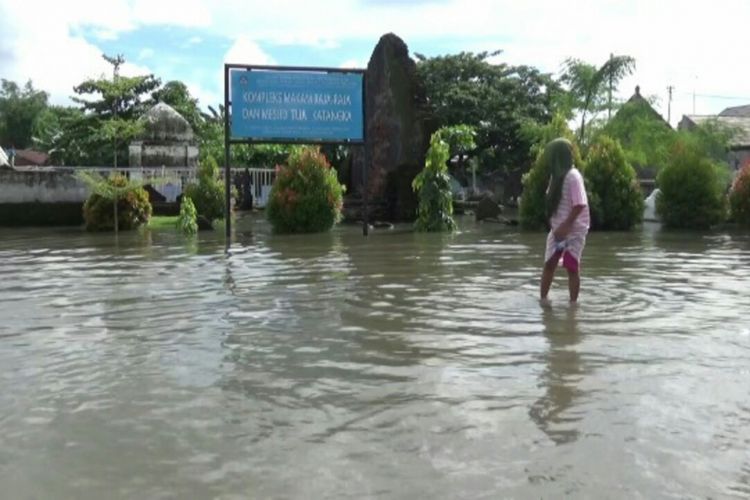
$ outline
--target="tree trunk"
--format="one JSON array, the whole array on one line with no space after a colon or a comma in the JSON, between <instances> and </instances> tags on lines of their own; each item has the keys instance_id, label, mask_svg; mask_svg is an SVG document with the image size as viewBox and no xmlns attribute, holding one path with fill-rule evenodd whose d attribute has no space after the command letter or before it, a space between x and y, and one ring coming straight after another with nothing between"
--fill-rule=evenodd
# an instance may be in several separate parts
<instances>
[{"instance_id":1,"label":"tree trunk","mask_svg":"<svg viewBox=\"0 0 750 500\"><path fill-rule=\"evenodd\" d=\"M115 234L118 234L119 227L118 220L118 196L116 193L114 196L114 226Z\"/></svg>"}]
</instances>

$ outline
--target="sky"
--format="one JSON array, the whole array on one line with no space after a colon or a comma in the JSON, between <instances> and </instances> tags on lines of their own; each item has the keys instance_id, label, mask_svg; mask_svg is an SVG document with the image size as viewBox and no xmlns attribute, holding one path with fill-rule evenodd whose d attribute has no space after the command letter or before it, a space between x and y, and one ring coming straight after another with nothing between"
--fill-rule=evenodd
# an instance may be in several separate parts
<instances>
[{"instance_id":1,"label":"sky","mask_svg":"<svg viewBox=\"0 0 750 500\"><path fill-rule=\"evenodd\" d=\"M633 56L636 60L636 72L621 83L617 96L627 99L639 84L643 95L657 97L656 109L667 117L668 86L674 86L670 120L675 125L683 114L715 114L726 107L750 104L750 66L747 62L749 0L621 0L553 0L265 0L0 0L0 78L22 82L31 79L36 87L48 91L54 104L68 104L74 86L87 78L112 73L100 54L123 54L127 62L121 73L129 75L152 73L164 82L175 79L185 82L203 107L223 102L223 63L345 67L365 67L381 35L391 32L400 36L414 53L432 56L469 51L503 51L495 61L533 66L557 75L565 58L574 57L599 66L612 54Z\"/></svg>"}]
</instances>

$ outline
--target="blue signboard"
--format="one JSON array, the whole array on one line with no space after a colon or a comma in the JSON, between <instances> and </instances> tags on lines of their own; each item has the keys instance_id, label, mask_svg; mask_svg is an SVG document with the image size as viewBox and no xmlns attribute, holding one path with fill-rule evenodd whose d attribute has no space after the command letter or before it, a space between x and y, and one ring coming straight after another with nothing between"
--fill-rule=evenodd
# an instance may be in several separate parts
<instances>
[{"instance_id":1,"label":"blue signboard","mask_svg":"<svg viewBox=\"0 0 750 500\"><path fill-rule=\"evenodd\" d=\"M248 139L261 142L265 140L311 142L321 141L340 142L360 142L364 141L363 112L363 73L256 70L230 70L231 86L231 119L230 134L232 139Z\"/></svg>"}]
</instances>

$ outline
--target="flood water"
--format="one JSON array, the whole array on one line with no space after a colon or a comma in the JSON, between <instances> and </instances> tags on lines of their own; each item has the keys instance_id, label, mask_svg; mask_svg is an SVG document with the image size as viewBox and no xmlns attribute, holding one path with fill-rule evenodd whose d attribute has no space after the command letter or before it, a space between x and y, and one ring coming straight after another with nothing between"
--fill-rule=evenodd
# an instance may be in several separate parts
<instances>
[{"instance_id":1,"label":"flood water","mask_svg":"<svg viewBox=\"0 0 750 500\"><path fill-rule=\"evenodd\" d=\"M456 235L420 235L401 228L374 231L365 240L356 226L341 227L327 235L273 236L263 219L242 219L228 254L221 234L203 234L193 243L172 232L90 235L74 229L0 229L0 497L12 499L229 499L252 498L296 499L617 498L750 498L750 235L739 233L667 233L652 225L630 233L593 233L584 254L580 306L568 306L564 275L559 273L547 308L536 299L545 235L464 219Z\"/></svg>"}]
</instances>

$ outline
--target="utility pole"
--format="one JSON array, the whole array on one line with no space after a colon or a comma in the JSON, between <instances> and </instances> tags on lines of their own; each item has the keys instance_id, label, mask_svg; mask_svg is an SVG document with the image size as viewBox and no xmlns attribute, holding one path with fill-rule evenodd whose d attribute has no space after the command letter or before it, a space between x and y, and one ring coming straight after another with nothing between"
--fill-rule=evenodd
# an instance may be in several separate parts
<instances>
[{"instance_id":1,"label":"utility pole","mask_svg":"<svg viewBox=\"0 0 750 500\"><path fill-rule=\"evenodd\" d=\"M667 87L668 93L668 118L667 122L671 124L671 105L674 87L674 86L670 85Z\"/></svg>"}]
</instances>

